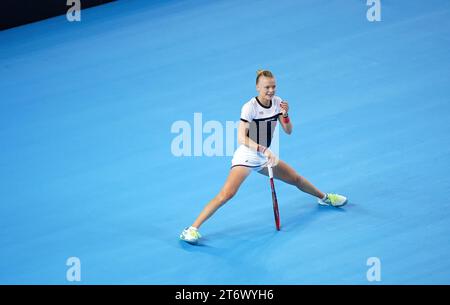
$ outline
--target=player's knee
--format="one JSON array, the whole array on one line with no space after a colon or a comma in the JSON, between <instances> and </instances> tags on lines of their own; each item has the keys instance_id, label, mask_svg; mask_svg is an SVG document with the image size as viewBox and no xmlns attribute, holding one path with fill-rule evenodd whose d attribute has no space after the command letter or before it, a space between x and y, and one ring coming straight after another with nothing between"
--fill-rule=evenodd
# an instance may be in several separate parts
<instances>
[{"instance_id":1,"label":"player's knee","mask_svg":"<svg viewBox=\"0 0 450 305\"><path fill-rule=\"evenodd\" d=\"M236 191L234 190L223 190L219 193L218 198L219 200L222 204L228 201L235 195Z\"/></svg>"}]
</instances>

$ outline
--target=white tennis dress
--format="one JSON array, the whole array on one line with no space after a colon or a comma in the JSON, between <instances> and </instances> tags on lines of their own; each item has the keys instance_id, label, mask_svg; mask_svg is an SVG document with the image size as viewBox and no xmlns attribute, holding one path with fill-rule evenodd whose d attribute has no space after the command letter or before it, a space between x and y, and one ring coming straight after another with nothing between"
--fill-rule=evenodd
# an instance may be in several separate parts
<instances>
[{"instance_id":1,"label":"white tennis dress","mask_svg":"<svg viewBox=\"0 0 450 305\"><path fill-rule=\"evenodd\" d=\"M275 130L278 118L281 113L280 108L281 98L277 96L274 96L271 101L270 105L267 107L261 104L257 97L255 97L243 105L240 118L242 121L250 123L248 134L249 138L262 146L269 147L272 141L273 134ZM234 153L232 160L232 167L239 166L245 166L257 171L258 171L265 167L268 161L266 156L259 152L253 150L242 144L241 144Z\"/></svg>"}]
</instances>

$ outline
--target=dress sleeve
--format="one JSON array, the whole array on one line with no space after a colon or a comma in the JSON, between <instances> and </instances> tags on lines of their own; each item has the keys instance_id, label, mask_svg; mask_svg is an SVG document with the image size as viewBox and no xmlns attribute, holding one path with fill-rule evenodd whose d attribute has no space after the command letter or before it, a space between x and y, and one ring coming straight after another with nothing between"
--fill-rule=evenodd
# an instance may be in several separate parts
<instances>
[{"instance_id":1,"label":"dress sleeve","mask_svg":"<svg viewBox=\"0 0 450 305\"><path fill-rule=\"evenodd\" d=\"M240 119L245 122L252 122L254 118L254 115L253 110L250 104L251 103L247 103L242 106L241 114Z\"/></svg>"}]
</instances>

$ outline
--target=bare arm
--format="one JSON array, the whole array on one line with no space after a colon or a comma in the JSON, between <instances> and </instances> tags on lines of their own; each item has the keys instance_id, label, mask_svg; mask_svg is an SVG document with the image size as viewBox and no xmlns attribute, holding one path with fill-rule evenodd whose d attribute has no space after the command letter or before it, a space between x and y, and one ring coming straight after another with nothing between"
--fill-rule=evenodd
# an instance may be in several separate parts
<instances>
[{"instance_id":1,"label":"bare arm","mask_svg":"<svg viewBox=\"0 0 450 305\"><path fill-rule=\"evenodd\" d=\"M284 121L289 118L288 117L286 118L285 119L281 113L278 117L278 119L283 129L286 133L290 135L292 132L293 125L292 124L289 119L287 123Z\"/></svg>"},{"instance_id":2,"label":"bare arm","mask_svg":"<svg viewBox=\"0 0 450 305\"><path fill-rule=\"evenodd\" d=\"M238 143L246 146L253 150L263 153L268 159L270 163L276 165L278 159L269 149L258 144L251 139L247 136L249 130L249 126L250 124L241 120L238 127Z\"/></svg>"},{"instance_id":3,"label":"bare arm","mask_svg":"<svg viewBox=\"0 0 450 305\"><path fill-rule=\"evenodd\" d=\"M253 150L258 151L258 147L259 145L247 136L249 130L249 126L250 124L241 120L238 127L238 143L246 146Z\"/></svg>"},{"instance_id":4,"label":"bare arm","mask_svg":"<svg viewBox=\"0 0 450 305\"><path fill-rule=\"evenodd\" d=\"M282 101L281 104L281 113L278 117L278 119L283 129L286 133L290 135L292 133L292 129L293 127L288 116L289 106L287 101Z\"/></svg>"}]
</instances>

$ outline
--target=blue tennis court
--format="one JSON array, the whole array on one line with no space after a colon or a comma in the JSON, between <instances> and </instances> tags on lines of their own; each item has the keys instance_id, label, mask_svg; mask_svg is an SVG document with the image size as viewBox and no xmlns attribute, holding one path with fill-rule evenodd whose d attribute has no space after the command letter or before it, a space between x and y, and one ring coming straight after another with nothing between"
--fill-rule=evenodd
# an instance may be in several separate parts
<instances>
[{"instance_id":1,"label":"blue tennis court","mask_svg":"<svg viewBox=\"0 0 450 305\"><path fill-rule=\"evenodd\" d=\"M381 1L381 22L368 22L366 1L312 0L216 0L116 1L82 11L82 22L68 22L65 15L0 32L0 284L74 284L66 279L67 259L74 256L81 261L81 284L450 284L450 124L450 2L445 0L421 1ZM293 134L279 134L280 157L323 191L345 193L350 202L341 209L318 206L315 198L276 180L282 228L278 233L275 229L269 181L266 177L253 172L233 198L201 227L203 241L196 247L179 241L180 231L192 223L205 204L218 193L228 175L233 147L216 141L218 155L210 156L194 141L200 137L204 146L212 132L204 127L211 123L224 127L213 130L218 138L226 138L226 122L238 122L242 105L255 95L255 71L262 68L271 70L277 77L277 95L289 101ZM177 121L192 127L185 141L191 156L176 156L172 143L181 134L172 130ZM368 258L379 258L382 281L368 281Z\"/></svg>"}]
</instances>

